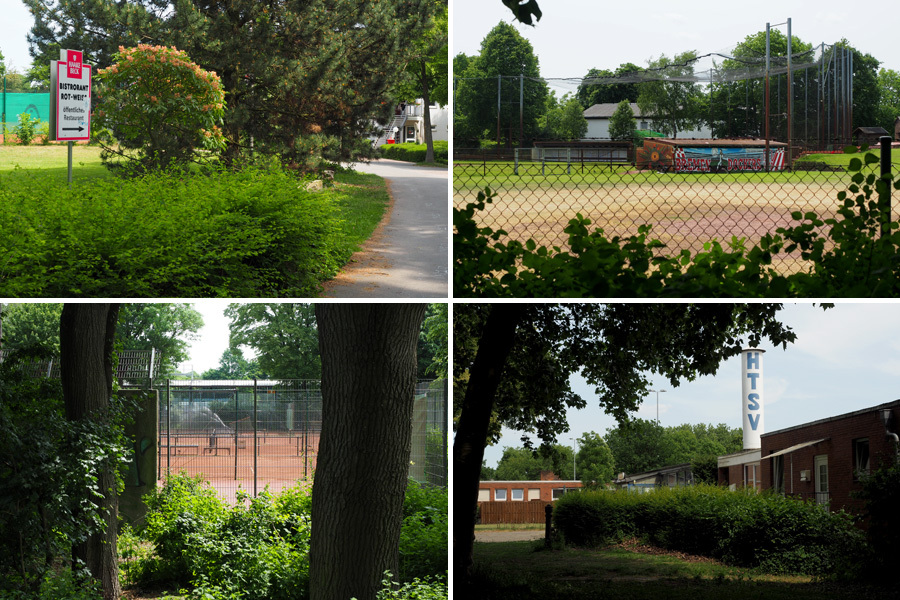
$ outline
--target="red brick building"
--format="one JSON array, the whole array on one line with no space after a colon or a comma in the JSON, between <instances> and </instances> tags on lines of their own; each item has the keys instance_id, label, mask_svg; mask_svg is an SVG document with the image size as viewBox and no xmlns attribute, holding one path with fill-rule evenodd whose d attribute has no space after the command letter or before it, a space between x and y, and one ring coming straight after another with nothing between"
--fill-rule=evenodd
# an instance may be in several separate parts
<instances>
[{"instance_id":1,"label":"red brick building","mask_svg":"<svg viewBox=\"0 0 900 600\"><path fill-rule=\"evenodd\" d=\"M581 480L561 480L551 471L541 471L541 481L481 481L479 485L478 502L512 502L538 500L545 502L551 502L559 498L568 491L582 488Z\"/></svg>"},{"instance_id":2,"label":"red brick building","mask_svg":"<svg viewBox=\"0 0 900 600\"><path fill-rule=\"evenodd\" d=\"M900 400L762 435L760 450L748 450L719 458L719 483L735 487L752 485L760 489L774 489L787 495L813 499L831 510L845 509L858 512L862 507L861 502L851 497L852 492L860 490L859 476L897 459L900 442Z\"/></svg>"}]
</instances>

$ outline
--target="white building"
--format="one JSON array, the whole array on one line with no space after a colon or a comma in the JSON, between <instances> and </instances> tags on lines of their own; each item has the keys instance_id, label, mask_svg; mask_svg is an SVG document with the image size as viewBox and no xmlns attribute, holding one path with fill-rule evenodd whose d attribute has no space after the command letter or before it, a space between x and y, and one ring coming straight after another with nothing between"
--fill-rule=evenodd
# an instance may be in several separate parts
<instances>
[{"instance_id":1,"label":"white building","mask_svg":"<svg viewBox=\"0 0 900 600\"><path fill-rule=\"evenodd\" d=\"M618 107L617 103L605 103L603 104L596 104L587 109L583 113L588 122L587 139L610 139L609 132L609 120ZM642 130L659 130L654 127L654 117L650 115L644 115L636 103L631 103L630 105L636 121L636 128ZM700 138L707 139L712 138L712 132L704 123L700 129L677 132L677 138Z\"/></svg>"},{"instance_id":2,"label":"white building","mask_svg":"<svg viewBox=\"0 0 900 600\"><path fill-rule=\"evenodd\" d=\"M418 99L415 104L401 103L395 109L394 119L388 123L383 132L376 142L376 147L386 143L388 139L393 139L398 143L408 142L421 144L425 142L424 125L424 104L422 99ZM432 103L429 108L432 136L433 141L447 141L449 137L449 109Z\"/></svg>"}]
</instances>

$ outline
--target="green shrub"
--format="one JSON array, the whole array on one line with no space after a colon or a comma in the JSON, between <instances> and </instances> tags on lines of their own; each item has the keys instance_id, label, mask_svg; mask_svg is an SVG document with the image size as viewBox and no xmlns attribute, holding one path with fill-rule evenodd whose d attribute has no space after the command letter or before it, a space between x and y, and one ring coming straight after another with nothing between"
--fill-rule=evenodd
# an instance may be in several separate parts
<instances>
[{"instance_id":1,"label":"green shrub","mask_svg":"<svg viewBox=\"0 0 900 600\"><path fill-rule=\"evenodd\" d=\"M102 155L105 161L123 155L134 159L141 169L157 169L197 159L203 153L216 153L225 148L225 138L220 128L224 113L224 90L217 74L202 69L190 60L185 52L167 47L142 44L132 48L120 48L114 56L115 65L97 71L98 82L95 125L99 130L108 129L116 140L104 140L109 144ZM122 148L133 152L123 154Z\"/></svg>"},{"instance_id":2,"label":"green shrub","mask_svg":"<svg viewBox=\"0 0 900 600\"><path fill-rule=\"evenodd\" d=\"M569 543L581 546L598 546L616 542L635 535L664 548L717 558L733 565L754 568L773 573L798 573L821 575L848 571L850 563L866 550L861 532L854 527L849 516L843 513L829 514L815 504L773 494L759 494L752 491L731 492L714 486L700 485L682 488L662 488L647 494L601 491L567 495L555 503L554 522Z\"/></svg>"},{"instance_id":3,"label":"green shrub","mask_svg":"<svg viewBox=\"0 0 900 600\"><path fill-rule=\"evenodd\" d=\"M401 530L400 547L400 580L406 582L418 578L446 574L448 566L448 493L446 489L421 485L410 479L404 501L403 513L404 517Z\"/></svg>"},{"instance_id":4,"label":"green shrub","mask_svg":"<svg viewBox=\"0 0 900 600\"><path fill-rule=\"evenodd\" d=\"M68 189L44 178L25 178L12 173L0 176L0 255L4 257L0 270L0 295L11 297L246 297L317 296L322 282L333 276L353 251L344 245L338 216L340 193L306 193L300 180L285 172L248 169L238 172L213 172L207 175L185 175L178 172L152 174L128 180L109 178L94 180Z\"/></svg>"},{"instance_id":5,"label":"green shrub","mask_svg":"<svg viewBox=\"0 0 900 600\"><path fill-rule=\"evenodd\" d=\"M417 163L425 161L427 148L425 144L405 143L401 144L387 144L380 146L382 157L391 159ZM447 163L449 153L447 141L433 141L434 159L436 163Z\"/></svg>"},{"instance_id":6,"label":"green shrub","mask_svg":"<svg viewBox=\"0 0 900 600\"><path fill-rule=\"evenodd\" d=\"M148 509L147 524L141 535L154 544L156 556L142 559L143 565L133 570L141 582L168 581L192 588L194 596L200 598L239 598L249 600L286 600L305 596L308 588L309 502L309 491L300 487L287 490L277 500L265 490L256 499L239 492L236 506L228 507L202 479L181 474L168 478L162 489L147 496Z\"/></svg>"},{"instance_id":7,"label":"green shrub","mask_svg":"<svg viewBox=\"0 0 900 600\"><path fill-rule=\"evenodd\" d=\"M376 595L376 600L445 600L449 597L446 582L440 578L432 580L431 578L417 579L404 583L394 581L390 571L386 571L382 583L383 587Z\"/></svg>"},{"instance_id":8,"label":"green shrub","mask_svg":"<svg viewBox=\"0 0 900 600\"><path fill-rule=\"evenodd\" d=\"M18 115L18 124L13 127L13 131L22 145L30 145L36 135L36 131L42 122L38 119L33 119L31 115L28 112Z\"/></svg>"},{"instance_id":9,"label":"green shrub","mask_svg":"<svg viewBox=\"0 0 900 600\"><path fill-rule=\"evenodd\" d=\"M866 571L869 577L880 578L891 578L895 575L891 569L900 563L900 514L897 509L900 504L900 464L896 463L883 466L862 479L862 489L853 496L865 501L865 513L869 521L867 533L872 552Z\"/></svg>"},{"instance_id":10,"label":"green shrub","mask_svg":"<svg viewBox=\"0 0 900 600\"><path fill-rule=\"evenodd\" d=\"M0 368L0 597L21 593L21 597L61 597L47 591L77 584L66 571L70 566L70 559L57 562L57 557L71 557L72 545L102 530L104 520L95 499L101 493L97 474L102 465L111 465L114 469L124 467L130 454L121 428L130 406L115 398L110 404L108 424L87 420L69 421L65 418L61 387L58 380L30 377L30 369L18 369L19 362L50 358L48 352L18 352L6 357Z\"/></svg>"}]
</instances>

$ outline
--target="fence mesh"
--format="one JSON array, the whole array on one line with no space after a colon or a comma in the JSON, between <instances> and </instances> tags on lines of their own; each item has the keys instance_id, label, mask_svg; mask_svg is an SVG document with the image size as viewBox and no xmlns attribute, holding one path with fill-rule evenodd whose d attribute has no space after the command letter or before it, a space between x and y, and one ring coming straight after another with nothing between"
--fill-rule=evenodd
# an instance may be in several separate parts
<instances>
[{"instance_id":1,"label":"fence mesh","mask_svg":"<svg viewBox=\"0 0 900 600\"><path fill-rule=\"evenodd\" d=\"M50 99L50 94L46 92L42 93L34 93L8 92L4 94L0 93L0 103L2 103L2 112L5 117L4 124L8 130L18 124L19 114L30 114L33 119L49 123Z\"/></svg>"},{"instance_id":2,"label":"fence mesh","mask_svg":"<svg viewBox=\"0 0 900 600\"><path fill-rule=\"evenodd\" d=\"M157 384L160 395L158 461L159 477L183 471L193 475L201 475L226 498L233 499L239 487L255 496L267 486L274 493L301 480L311 480L316 467L322 424L322 398L320 381L303 380L253 381L168 381ZM438 381L417 383L415 399L410 477L422 482L447 486L447 427L445 382Z\"/></svg>"},{"instance_id":3,"label":"fence mesh","mask_svg":"<svg viewBox=\"0 0 900 600\"><path fill-rule=\"evenodd\" d=\"M851 186L851 175L845 167L816 160L795 162L793 167L776 172L710 172L680 173L636 168L633 163L588 160L578 153L544 149L539 153L522 153L529 160L517 160L513 153L502 155L463 150L454 150L453 185L454 207L463 208L488 186L497 194L493 202L475 216L480 225L508 232L502 240L533 241L540 245L568 250L565 226L578 213L591 220L590 230L600 226L608 237L634 235L641 224L653 225L649 239L658 239L665 244L664 254L674 255L685 248L693 253L703 250L704 243L716 239L725 244L734 236L745 239L748 246L780 227L796 224L790 213L814 211L824 219L835 215L840 203L836 195ZM774 265L785 273L799 270L800 264L783 258ZM892 173L900 163L900 150L893 150ZM895 221L900 215L895 206L891 214ZM878 163L869 172L879 173Z\"/></svg>"}]
</instances>

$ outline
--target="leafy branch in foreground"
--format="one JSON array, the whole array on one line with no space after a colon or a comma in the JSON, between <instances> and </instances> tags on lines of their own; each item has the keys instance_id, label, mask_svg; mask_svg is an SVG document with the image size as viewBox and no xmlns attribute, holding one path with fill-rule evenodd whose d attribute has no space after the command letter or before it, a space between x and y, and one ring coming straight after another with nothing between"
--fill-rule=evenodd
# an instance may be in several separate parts
<instances>
[{"instance_id":1,"label":"leafy branch in foreground","mask_svg":"<svg viewBox=\"0 0 900 600\"><path fill-rule=\"evenodd\" d=\"M577 213L565 229L569 248L538 246L535 242L501 241L508 232L479 225L474 217L496 198L488 187L463 209L454 209L454 295L461 297L864 297L900 297L900 224L891 221L889 203L883 204L892 187L900 190L900 180L861 172L879 159L867 153L864 160L853 158L848 169L853 173L848 190L837 194L842 204L834 218L822 219L815 212L791 213L797 224L764 236L757 245L747 248L746 239L734 237L725 247L718 240L705 243L703 250L692 255L688 249L671 256L664 254L665 244L650 237L651 226L642 224L635 236L606 238L601 227L589 232L590 220ZM771 265L775 256L796 258L798 253L802 271L788 275L778 273Z\"/></svg>"}]
</instances>

